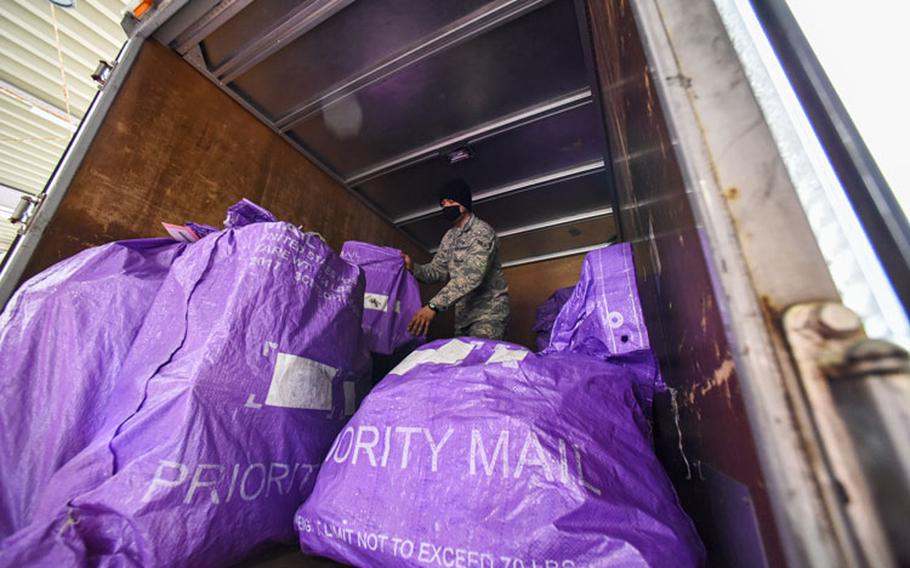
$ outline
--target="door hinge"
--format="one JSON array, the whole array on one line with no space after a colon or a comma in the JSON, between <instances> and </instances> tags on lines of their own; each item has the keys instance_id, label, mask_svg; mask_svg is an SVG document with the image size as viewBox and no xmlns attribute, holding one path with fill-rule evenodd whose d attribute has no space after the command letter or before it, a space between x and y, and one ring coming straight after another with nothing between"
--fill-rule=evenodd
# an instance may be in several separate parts
<instances>
[{"instance_id":1,"label":"door hinge","mask_svg":"<svg viewBox=\"0 0 910 568\"><path fill-rule=\"evenodd\" d=\"M103 89L107 82L117 62L111 63L103 60L99 60L98 65L91 75L91 78L99 85L99 89Z\"/></svg>"},{"instance_id":2,"label":"door hinge","mask_svg":"<svg viewBox=\"0 0 910 568\"><path fill-rule=\"evenodd\" d=\"M44 200L44 193L36 196L28 195L22 195L9 218L10 222L18 226L18 234L22 235L27 231L35 214Z\"/></svg>"},{"instance_id":3,"label":"door hinge","mask_svg":"<svg viewBox=\"0 0 910 568\"><path fill-rule=\"evenodd\" d=\"M826 482L822 482L822 493L843 540L855 543L850 564L874 566L904 565L895 558L906 559L895 531L904 531L910 471L910 445L906 441L910 418L910 378L907 374L908 360L906 351L888 342L868 339L862 321L855 312L837 302L813 302L793 306L784 313L783 326L797 370L802 392L807 402L816 442L808 441L807 452L818 457L828 473Z\"/></svg>"}]
</instances>

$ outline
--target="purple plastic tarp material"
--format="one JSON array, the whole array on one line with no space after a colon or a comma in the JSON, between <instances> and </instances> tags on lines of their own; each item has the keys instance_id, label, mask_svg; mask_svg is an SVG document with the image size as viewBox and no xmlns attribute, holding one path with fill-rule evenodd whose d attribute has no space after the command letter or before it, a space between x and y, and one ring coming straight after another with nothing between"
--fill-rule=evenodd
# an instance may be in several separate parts
<instances>
[{"instance_id":1,"label":"purple plastic tarp material","mask_svg":"<svg viewBox=\"0 0 910 568\"><path fill-rule=\"evenodd\" d=\"M574 286L557 289L543 304L537 308L536 313L535 323L531 330L537 334L537 351L542 351L549 346L551 331L556 318L560 310L574 291Z\"/></svg>"},{"instance_id":2,"label":"purple plastic tarp material","mask_svg":"<svg viewBox=\"0 0 910 568\"><path fill-rule=\"evenodd\" d=\"M650 348L650 342L639 297L632 249L629 243L619 243L592 251L586 255L578 282L558 313L551 332L550 345L540 353L571 353L608 360L616 364L652 370L653 381L649 384L639 383L634 389L645 417L651 418L655 391L662 391L666 389L655 355Z\"/></svg>"},{"instance_id":3,"label":"purple plastic tarp material","mask_svg":"<svg viewBox=\"0 0 910 568\"><path fill-rule=\"evenodd\" d=\"M423 340L408 333L408 324L421 306L419 287L414 277L406 270L401 253L397 248L383 247L356 241L348 241L343 246L341 254L342 258L360 267L364 271L365 283L363 329L370 352L388 355L407 345L417 345Z\"/></svg>"},{"instance_id":4,"label":"purple plastic tarp material","mask_svg":"<svg viewBox=\"0 0 910 568\"><path fill-rule=\"evenodd\" d=\"M273 213L245 198L240 201L229 208L223 223L225 228L235 228L254 223L271 222L277 222L278 220Z\"/></svg>"},{"instance_id":5,"label":"purple plastic tarp material","mask_svg":"<svg viewBox=\"0 0 910 568\"><path fill-rule=\"evenodd\" d=\"M222 230L210 225L197 223L193 222L186 222L185 225L193 230L194 233L201 239L211 234Z\"/></svg>"},{"instance_id":6,"label":"purple plastic tarp material","mask_svg":"<svg viewBox=\"0 0 910 568\"><path fill-rule=\"evenodd\" d=\"M368 380L368 357L361 344L363 280L360 270L333 253L316 235L303 233L287 223L258 223L217 233L190 246L172 265L122 366L99 432L85 449L64 465L36 495L35 521L0 544L0 565L220 566L239 561L257 547L273 541L293 541L293 511L311 489L320 461L354 407Z\"/></svg>"},{"instance_id":7,"label":"purple plastic tarp material","mask_svg":"<svg viewBox=\"0 0 910 568\"><path fill-rule=\"evenodd\" d=\"M635 270L631 246L627 243L619 243L590 252L585 258L578 284L560 311L553 325L548 352L578 353L600 358L651 348L638 294Z\"/></svg>"},{"instance_id":8,"label":"purple plastic tarp material","mask_svg":"<svg viewBox=\"0 0 910 568\"><path fill-rule=\"evenodd\" d=\"M631 362L620 364L570 353L534 354L518 346L494 341L466 338L432 342L412 353L371 392L355 415L334 442L322 466L312 493L296 512L295 523L303 551L360 567L439 566L471 566L488 568L614 566L697 566L704 562L704 550L652 448L647 421L636 398L636 386L649 387L654 369Z\"/></svg>"},{"instance_id":9,"label":"purple plastic tarp material","mask_svg":"<svg viewBox=\"0 0 910 568\"><path fill-rule=\"evenodd\" d=\"M51 267L23 284L0 315L0 541L31 521L36 496L63 464L87 446L100 427L122 364L172 263L187 246L165 238L116 242L86 250Z\"/></svg>"}]
</instances>

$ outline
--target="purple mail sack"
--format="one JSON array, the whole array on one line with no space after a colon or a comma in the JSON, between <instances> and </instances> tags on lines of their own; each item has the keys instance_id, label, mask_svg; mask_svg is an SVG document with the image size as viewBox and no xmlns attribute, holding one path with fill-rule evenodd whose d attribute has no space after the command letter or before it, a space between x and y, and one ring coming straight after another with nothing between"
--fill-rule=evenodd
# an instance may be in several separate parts
<instances>
[{"instance_id":1,"label":"purple mail sack","mask_svg":"<svg viewBox=\"0 0 910 568\"><path fill-rule=\"evenodd\" d=\"M293 541L293 513L312 487L319 464L342 425L356 407L358 386L368 378L368 359L360 344L363 282L359 269L340 258L315 235L303 233L287 223L257 223L212 234L192 245L172 265L122 366L102 427L91 444L56 472L39 496L34 522L0 544L0 566L40 564L126 566L220 566L241 560L256 547L272 541Z\"/></svg>"},{"instance_id":2,"label":"purple mail sack","mask_svg":"<svg viewBox=\"0 0 910 568\"><path fill-rule=\"evenodd\" d=\"M558 289L542 304L537 308L536 313L535 323L531 330L537 334L537 345L538 351L542 351L549 346L551 331L556 318L561 308L572 294L575 286Z\"/></svg>"},{"instance_id":3,"label":"purple mail sack","mask_svg":"<svg viewBox=\"0 0 910 568\"><path fill-rule=\"evenodd\" d=\"M419 287L415 279L405 268L401 253L398 249L383 247L356 241L348 241L343 246L341 254L342 258L360 267L364 271L365 281L363 329L370 352L389 355L405 345L418 344L421 340L408 332L408 324L421 306Z\"/></svg>"},{"instance_id":4,"label":"purple mail sack","mask_svg":"<svg viewBox=\"0 0 910 568\"><path fill-rule=\"evenodd\" d=\"M0 541L30 521L36 497L54 472L86 446L100 428L114 384L146 314L171 265L187 246L169 239L145 239L111 243L85 251L59 263L25 282L11 299L0 317Z\"/></svg>"},{"instance_id":5,"label":"purple mail sack","mask_svg":"<svg viewBox=\"0 0 910 568\"><path fill-rule=\"evenodd\" d=\"M561 309L553 325L548 352L556 351L583 354L601 358L651 348L638 294L631 244L619 243L590 252L585 258L579 280L571 295Z\"/></svg>"},{"instance_id":6,"label":"purple mail sack","mask_svg":"<svg viewBox=\"0 0 910 568\"><path fill-rule=\"evenodd\" d=\"M647 422L636 400L633 385L652 381L650 367L640 375L634 365L621 365L573 354L537 355L512 344L476 339L436 341L413 352L373 390L333 444L321 468L313 492L298 510L295 519L302 551L362 567L455 566L485 568L615 566L697 566L704 558L703 548L651 446Z\"/></svg>"}]
</instances>

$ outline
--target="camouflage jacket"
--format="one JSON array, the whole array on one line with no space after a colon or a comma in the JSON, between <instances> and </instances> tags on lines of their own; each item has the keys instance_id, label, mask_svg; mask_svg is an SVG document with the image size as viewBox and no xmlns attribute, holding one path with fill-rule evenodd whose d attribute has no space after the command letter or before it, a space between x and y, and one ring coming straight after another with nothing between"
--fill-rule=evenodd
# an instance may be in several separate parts
<instances>
[{"instance_id":1,"label":"camouflage jacket","mask_svg":"<svg viewBox=\"0 0 910 568\"><path fill-rule=\"evenodd\" d=\"M455 305L455 328L464 328L476 322L503 322L508 319L510 313L508 287L503 276L499 255L499 241L492 227L472 214L463 227L453 227L446 232L433 259L427 264L414 264L411 269L416 278L424 283L448 282L430 302L442 309Z\"/></svg>"}]
</instances>

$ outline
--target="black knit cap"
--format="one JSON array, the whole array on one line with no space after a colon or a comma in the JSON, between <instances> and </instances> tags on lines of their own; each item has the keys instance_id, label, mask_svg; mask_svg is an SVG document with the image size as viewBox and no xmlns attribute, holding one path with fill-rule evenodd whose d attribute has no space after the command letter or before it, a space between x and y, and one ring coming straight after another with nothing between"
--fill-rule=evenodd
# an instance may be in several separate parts
<instances>
[{"instance_id":1,"label":"black knit cap","mask_svg":"<svg viewBox=\"0 0 910 568\"><path fill-rule=\"evenodd\" d=\"M457 202L466 208L467 210L472 211L472 198L470 186L462 180L458 179L447 182L439 191L439 201L447 199Z\"/></svg>"}]
</instances>

